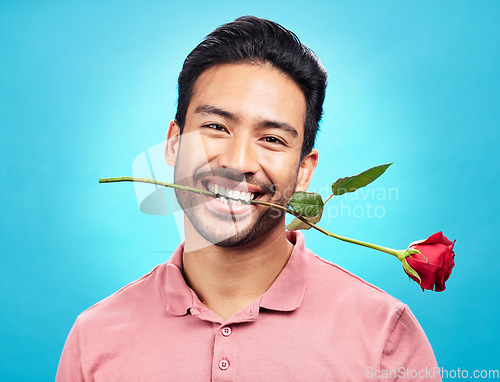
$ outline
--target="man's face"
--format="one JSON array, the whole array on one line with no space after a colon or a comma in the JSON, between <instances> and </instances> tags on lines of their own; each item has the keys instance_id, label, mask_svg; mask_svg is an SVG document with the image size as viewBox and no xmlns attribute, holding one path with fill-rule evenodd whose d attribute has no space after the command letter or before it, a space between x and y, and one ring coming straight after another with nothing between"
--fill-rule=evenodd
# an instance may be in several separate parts
<instances>
[{"instance_id":1,"label":"man's face","mask_svg":"<svg viewBox=\"0 0 500 382\"><path fill-rule=\"evenodd\" d=\"M175 182L246 200L250 198L285 205L296 189L306 190L318 156L315 151L301 161L300 155L304 134L306 108L304 95L294 81L269 65L225 64L212 67L200 75L195 84L191 100L187 111L183 133L179 136L179 128L173 121L170 126L166 152L167 160L171 163L175 157ZM267 233L284 220L283 213L265 206L240 203L223 198L217 198L176 190L178 200L192 225L200 235L213 244L221 246L239 246L252 241Z\"/></svg>"}]
</instances>

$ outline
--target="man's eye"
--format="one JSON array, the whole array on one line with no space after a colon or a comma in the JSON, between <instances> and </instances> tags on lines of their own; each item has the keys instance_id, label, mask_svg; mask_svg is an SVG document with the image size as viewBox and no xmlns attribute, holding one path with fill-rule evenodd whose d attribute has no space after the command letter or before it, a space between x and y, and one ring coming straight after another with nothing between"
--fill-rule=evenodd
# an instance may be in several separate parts
<instances>
[{"instance_id":1,"label":"man's eye","mask_svg":"<svg viewBox=\"0 0 500 382\"><path fill-rule=\"evenodd\" d=\"M270 136L262 138L266 141L266 142L274 144L280 144L286 146L285 142L280 139L276 137Z\"/></svg>"},{"instance_id":2,"label":"man's eye","mask_svg":"<svg viewBox=\"0 0 500 382\"><path fill-rule=\"evenodd\" d=\"M204 127L215 130L220 131L225 131L226 129L221 125L214 123L210 123L202 126Z\"/></svg>"}]
</instances>

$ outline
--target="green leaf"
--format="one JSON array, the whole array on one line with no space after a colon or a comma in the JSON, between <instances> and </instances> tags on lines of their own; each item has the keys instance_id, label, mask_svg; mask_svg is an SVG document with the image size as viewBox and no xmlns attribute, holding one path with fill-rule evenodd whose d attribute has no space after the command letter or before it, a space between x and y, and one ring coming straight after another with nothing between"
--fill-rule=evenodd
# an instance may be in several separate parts
<instances>
[{"instance_id":1,"label":"green leaf","mask_svg":"<svg viewBox=\"0 0 500 382\"><path fill-rule=\"evenodd\" d=\"M322 199L320 195L312 192L298 191L293 194L288 203L292 207L294 211L303 216L312 217L316 216L322 211L323 205Z\"/></svg>"},{"instance_id":2,"label":"green leaf","mask_svg":"<svg viewBox=\"0 0 500 382\"><path fill-rule=\"evenodd\" d=\"M372 182L384 173L385 171L392 163L381 165L369 169L357 175L338 179L332 186L332 191L334 195L341 195L348 192L353 192L360 188L365 186Z\"/></svg>"},{"instance_id":3,"label":"green leaf","mask_svg":"<svg viewBox=\"0 0 500 382\"><path fill-rule=\"evenodd\" d=\"M411 257L413 254L418 253L423 257L427 264L429 264L429 262L427 258L423 255L421 251L417 250L418 249L408 247L406 251L405 252L405 258L407 257Z\"/></svg>"},{"instance_id":4,"label":"green leaf","mask_svg":"<svg viewBox=\"0 0 500 382\"><path fill-rule=\"evenodd\" d=\"M308 230L312 227L298 218L294 218L286 227L289 231L298 230ZM304 217L304 219L311 223L315 224L316 223L320 221L322 214L323 210L321 210L320 213L312 217Z\"/></svg>"},{"instance_id":5,"label":"green leaf","mask_svg":"<svg viewBox=\"0 0 500 382\"><path fill-rule=\"evenodd\" d=\"M413 276L418 279L418 283L421 284L421 279L418 273L410 266L405 258L402 262L403 267L407 274Z\"/></svg>"}]
</instances>

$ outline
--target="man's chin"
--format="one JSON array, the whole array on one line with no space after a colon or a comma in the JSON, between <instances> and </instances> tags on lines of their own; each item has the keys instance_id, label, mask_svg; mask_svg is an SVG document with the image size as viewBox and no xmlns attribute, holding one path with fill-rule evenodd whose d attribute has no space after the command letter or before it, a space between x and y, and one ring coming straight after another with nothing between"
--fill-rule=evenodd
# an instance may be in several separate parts
<instances>
[{"instance_id":1,"label":"man's chin","mask_svg":"<svg viewBox=\"0 0 500 382\"><path fill-rule=\"evenodd\" d=\"M225 229L221 229L217 232L213 232L215 227L221 228L221 225L215 225L211 227L200 227L200 225L192 223L194 228L205 240L214 245L220 247L238 247L249 243L259 238L263 233L255 226L245 228L247 229L239 230L235 229L234 225Z\"/></svg>"},{"instance_id":2,"label":"man's chin","mask_svg":"<svg viewBox=\"0 0 500 382\"><path fill-rule=\"evenodd\" d=\"M245 245L254 240L253 238L246 236L248 237L239 237L233 236L233 237L217 242L213 242L212 244L218 247L222 247L226 248L237 247Z\"/></svg>"},{"instance_id":3,"label":"man's chin","mask_svg":"<svg viewBox=\"0 0 500 382\"><path fill-rule=\"evenodd\" d=\"M236 221L223 221L214 219L213 224L208 224L201 222L197 216L188 216L192 226L203 239L212 244L219 247L237 247L245 245L257 240L261 240L266 235L279 225L283 218L270 216L268 211L252 222Z\"/></svg>"}]
</instances>

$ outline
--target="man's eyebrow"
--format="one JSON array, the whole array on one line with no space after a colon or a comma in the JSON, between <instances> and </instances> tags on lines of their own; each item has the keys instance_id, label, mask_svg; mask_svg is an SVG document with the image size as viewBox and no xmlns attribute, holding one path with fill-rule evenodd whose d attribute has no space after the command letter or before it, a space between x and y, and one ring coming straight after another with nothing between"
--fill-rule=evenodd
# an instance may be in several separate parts
<instances>
[{"instance_id":1,"label":"man's eyebrow","mask_svg":"<svg viewBox=\"0 0 500 382\"><path fill-rule=\"evenodd\" d=\"M234 121L238 121L240 119L238 115L222 109L218 107L211 105L201 105L196 108L194 112L196 114L215 114Z\"/></svg>"},{"instance_id":2,"label":"man's eyebrow","mask_svg":"<svg viewBox=\"0 0 500 382\"><path fill-rule=\"evenodd\" d=\"M263 120L259 122L259 126L266 128L274 128L283 130L288 133L294 136L294 137L298 137L299 134L298 134L297 130L287 123L278 121L264 120Z\"/></svg>"}]
</instances>

